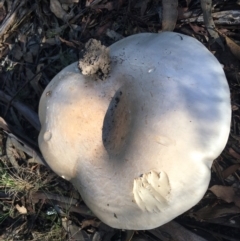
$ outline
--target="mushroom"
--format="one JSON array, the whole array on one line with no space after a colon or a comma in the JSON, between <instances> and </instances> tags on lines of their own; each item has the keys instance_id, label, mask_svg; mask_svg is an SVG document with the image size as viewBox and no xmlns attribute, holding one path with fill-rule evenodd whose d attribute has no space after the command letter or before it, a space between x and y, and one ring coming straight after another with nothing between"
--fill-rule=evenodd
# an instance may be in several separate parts
<instances>
[{"instance_id":1,"label":"mushroom","mask_svg":"<svg viewBox=\"0 0 240 241\"><path fill-rule=\"evenodd\" d=\"M104 80L82 75L76 62L68 66L55 76L46 88L40 100L39 115L42 127L39 137L39 146L45 159L54 172L73 183L80 193L85 203L100 220L114 228L138 230L155 228L168 222L197 204L206 192L210 179L210 170L213 160L219 156L226 144L230 129L231 112L229 87L222 66L212 54L198 41L191 37L176 33L165 32L160 34L144 33L131 36L117 42L110 47L109 54L111 61L109 76Z\"/></svg>"}]
</instances>

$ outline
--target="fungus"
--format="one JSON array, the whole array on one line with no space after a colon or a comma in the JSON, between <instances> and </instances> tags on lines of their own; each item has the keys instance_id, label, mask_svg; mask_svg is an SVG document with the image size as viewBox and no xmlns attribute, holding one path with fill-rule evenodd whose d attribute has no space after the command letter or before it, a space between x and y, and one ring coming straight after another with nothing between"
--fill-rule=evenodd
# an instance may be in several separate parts
<instances>
[{"instance_id":1,"label":"fungus","mask_svg":"<svg viewBox=\"0 0 240 241\"><path fill-rule=\"evenodd\" d=\"M133 35L117 42L110 47L109 53L111 61L110 74L105 80L98 80L82 75L77 63L73 63L56 75L46 88L40 100L39 115L42 127L39 137L39 144L42 154L53 171L73 183L80 193L86 204L100 220L114 228L138 230L155 228L168 222L189 209L199 202L207 190L210 179L210 169L213 161L224 149L229 135L231 114L229 87L221 65L213 55L198 41L190 37L176 33L165 32L159 34L145 33Z\"/></svg>"}]
</instances>

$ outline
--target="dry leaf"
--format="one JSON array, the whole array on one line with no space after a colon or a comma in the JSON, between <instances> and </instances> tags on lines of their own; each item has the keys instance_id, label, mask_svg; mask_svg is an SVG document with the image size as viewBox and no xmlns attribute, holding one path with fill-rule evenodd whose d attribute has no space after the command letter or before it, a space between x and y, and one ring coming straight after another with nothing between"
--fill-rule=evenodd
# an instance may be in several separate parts
<instances>
[{"instance_id":1,"label":"dry leaf","mask_svg":"<svg viewBox=\"0 0 240 241\"><path fill-rule=\"evenodd\" d=\"M35 91L38 96L42 96L41 95L43 91L43 90L40 84L39 83L39 79L41 78L41 74L36 75L32 72L30 68L26 68L26 76L28 80L31 80L30 83L32 87Z\"/></svg>"},{"instance_id":2,"label":"dry leaf","mask_svg":"<svg viewBox=\"0 0 240 241\"><path fill-rule=\"evenodd\" d=\"M237 195L236 194L235 190L233 186L227 186L215 185L208 189L211 191L219 198L223 200L228 203L234 202L236 206L240 207L240 197Z\"/></svg>"},{"instance_id":3,"label":"dry leaf","mask_svg":"<svg viewBox=\"0 0 240 241\"><path fill-rule=\"evenodd\" d=\"M67 14L63 9L61 5L58 0L50 0L50 10L54 13L57 18L63 19L66 14Z\"/></svg>"},{"instance_id":4,"label":"dry leaf","mask_svg":"<svg viewBox=\"0 0 240 241\"><path fill-rule=\"evenodd\" d=\"M195 33L200 34L206 36L207 36L207 32L206 32L205 28L199 26L194 24L189 23L190 27L192 28Z\"/></svg>"},{"instance_id":5,"label":"dry leaf","mask_svg":"<svg viewBox=\"0 0 240 241\"><path fill-rule=\"evenodd\" d=\"M182 20L181 19L189 18L191 15L191 11L188 11L188 7L184 7L183 9L183 7L179 7L178 10L178 19Z\"/></svg>"},{"instance_id":6,"label":"dry leaf","mask_svg":"<svg viewBox=\"0 0 240 241\"><path fill-rule=\"evenodd\" d=\"M240 60L240 46L237 44L232 40L226 36L225 35L225 39L228 46L233 55Z\"/></svg>"},{"instance_id":7,"label":"dry leaf","mask_svg":"<svg viewBox=\"0 0 240 241\"><path fill-rule=\"evenodd\" d=\"M1 117L0 118L0 128L4 129L6 131L10 132L8 125L5 120Z\"/></svg>"},{"instance_id":8,"label":"dry leaf","mask_svg":"<svg viewBox=\"0 0 240 241\"><path fill-rule=\"evenodd\" d=\"M121 241L134 241L132 239L134 235L135 231L131 230L124 230L126 231L122 231L122 235L120 236L122 236ZM138 241L145 241L141 239L139 240L138 238Z\"/></svg>"},{"instance_id":9,"label":"dry leaf","mask_svg":"<svg viewBox=\"0 0 240 241\"><path fill-rule=\"evenodd\" d=\"M69 238L69 240L83 240L90 241L89 235L72 221L67 219L68 218L62 218L62 225L65 230L68 234Z\"/></svg>"},{"instance_id":10,"label":"dry leaf","mask_svg":"<svg viewBox=\"0 0 240 241\"><path fill-rule=\"evenodd\" d=\"M233 205L234 206L229 207L229 206L227 207L219 205L218 206L211 207L213 206L206 206L199 210L189 215L189 216L194 218L199 221L205 220L209 220L219 218L224 217L231 214L236 214L240 213L240 208L237 207Z\"/></svg>"},{"instance_id":11,"label":"dry leaf","mask_svg":"<svg viewBox=\"0 0 240 241\"><path fill-rule=\"evenodd\" d=\"M189 3L190 4L192 0L186 0L187 7L188 5L189 7Z\"/></svg>"},{"instance_id":12,"label":"dry leaf","mask_svg":"<svg viewBox=\"0 0 240 241\"><path fill-rule=\"evenodd\" d=\"M175 27L177 21L178 15L178 8L177 10L178 5L178 1L176 0L163 0L162 3L163 10L162 15L162 30L165 31L173 31Z\"/></svg>"},{"instance_id":13,"label":"dry leaf","mask_svg":"<svg viewBox=\"0 0 240 241\"><path fill-rule=\"evenodd\" d=\"M15 206L19 213L22 214L27 214L27 209L23 206L19 206L17 203L16 206Z\"/></svg>"},{"instance_id":14,"label":"dry leaf","mask_svg":"<svg viewBox=\"0 0 240 241\"><path fill-rule=\"evenodd\" d=\"M170 222L156 229L150 230L149 232L153 234L156 238L157 236L157 240L168 241L207 241L207 240L193 233L185 228L179 224L173 221Z\"/></svg>"},{"instance_id":15,"label":"dry leaf","mask_svg":"<svg viewBox=\"0 0 240 241\"><path fill-rule=\"evenodd\" d=\"M17 161L17 159L21 159L22 155L24 158L24 153L20 151L19 150L19 153L17 149L15 149L14 142L15 140L8 136L6 143L6 152L8 159L17 172L21 171L20 170L20 167Z\"/></svg>"},{"instance_id":16,"label":"dry leaf","mask_svg":"<svg viewBox=\"0 0 240 241\"><path fill-rule=\"evenodd\" d=\"M229 154L235 158L238 159L240 159L240 154L239 154L231 148L229 148Z\"/></svg>"},{"instance_id":17,"label":"dry leaf","mask_svg":"<svg viewBox=\"0 0 240 241\"><path fill-rule=\"evenodd\" d=\"M232 111L236 111L239 110L239 107L235 105L232 105Z\"/></svg>"},{"instance_id":18,"label":"dry leaf","mask_svg":"<svg viewBox=\"0 0 240 241\"><path fill-rule=\"evenodd\" d=\"M38 54L40 50L40 45L38 43L34 42L34 44L31 40L28 44L28 46L27 46L29 50L29 53L30 51L33 56L39 55Z\"/></svg>"},{"instance_id":19,"label":"dry leaf","mask_svg":"<svg viewBox=\"0 0 240 241\"><path fill-rule=\"evenodd\" d=\"M42 43L52 45L56 45L57 43L56 38L46 38L44 37L42 41Z\"/></svg>"},{"instance_id":20,"label":"dry leaf","mask_svg":"<svg viewBox=\"0 0 240 241\"><path fill-rule=\"evenodd\" d=\"M222 172L223 179L225 179L234 173L240 168L240 164L234 164L236 165L232 165L226 169Z\"/></svg>"},{"instance_id":21,"label":"dry leaf","mask_svg":"<svg viewBox=\"0 0 240 241\"><path fill-rule=\"evenodd\" d=\"M125 0L113 0L115 1L111 1L104 3L106 4L100 4L96 5L94 1L94 4L90 4L91 9L92 8L99 9L108 9L108 11L111 11L116 9L117 10L121 7L124 1Z\"/></svg>"},{"instance_id":22,"label":"dry leaf","mask_svg":"<svg viewBox=\"0 0 240 241\"><path fill-rule=\"evenodd\" d=\"M4 5L4 1L0 1L0 21L2 21L6 16L6 9Z\"/></svg>"},{"instance_id":23,"label":"dry leaf","mask_svg":"<svg viewBox=\"0 0 240 241\"><path fill-rule=\"evenodd\" d=\"M139 12L141 12L141 16L143 16L145 13L146 12L149 1L150 0L146 0L142 1L141 7L141 11Z\"/></svg>"},{"instance_id":24,"label":"dry leaf","mask_svg":"<svg viewBox=\"0 0 240 241\"><path fill-rule=\"evenodd\" d=\"M56 17L62 19L63 21L67 21L68 20L72 17L74 16L72 14L68 14L62 7L59 1L57 0L50 0L50 9L54 14Z\"/></svg>"},{"instance_id":25,"label":"dry leaf","mask_svg":"<svg viewBox=\"0 0 240 241\"><path fill-rule=\"evenodd\" d=\"M12 54L15 59L19 61L23 55L23 54L22 50L18 44L15 44L15 45L12 51Z\"/></svg>"},{"instance_id":26,"label":"dry leaf","mask_svg":"<svg viewBox=\"0 0 240 241\"><path fill-rule=\"evenodd\" d=\"M90 219L88 220L84 220L83 219L81 228L84 229L87 227L91 226L94 227L99 227L99 226L101 222L102 221L99 221L95 219Z\"/></svg>"},{"instance_id":27,"label":"dry leaf","mask_svg":"<svg viewBox=\"0 0 240 241\"><path fill-rule=\"evenodd\" d=\"M61 42L64 43L69 47L76 48L76 45L72 42L64 39L60 37L58 37Z\"/></svg>"},{"instance_id":28,"label":"dry leaf","mask_svg":"<svg viewBox=\"0 0 240 241\"><path fill-rule=\"evenodd\" d=\"M33 56L31 52L26 52L23 56L24 60L29 63L33 63Z\"/></svg>"}]
</instances>

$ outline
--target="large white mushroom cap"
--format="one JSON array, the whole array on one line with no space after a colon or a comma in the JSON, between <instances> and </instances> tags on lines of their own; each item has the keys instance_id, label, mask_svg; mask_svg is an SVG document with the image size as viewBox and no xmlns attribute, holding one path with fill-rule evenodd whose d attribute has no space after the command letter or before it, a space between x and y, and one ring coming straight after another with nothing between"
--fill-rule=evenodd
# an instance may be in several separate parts
<instances>
[{"instance_id":1,"label":"large white mushroom cap","mask_svg":"<svg viewBox=\"0 0 240 241\"><path fill-rule=\"evenodd\" d=\"M165 32L160 34L143 33L128 37L110 46L111 69L110 76L105 80L94 80L81 74L76 63L71 64L54 77L43 93L39 108L39 114L42 127L39 137L39 145L43 155L51 168L59 175L71 181L79 191L84 201L98 218L114 228L141 230L154 228L167 222L194 206L202 198L208 187L212 162L221 152L226 144L229 134L231 113L229 88L222 67L213 55L198 41L190 37L176 33Z\"/></svg>"}]
</instances>

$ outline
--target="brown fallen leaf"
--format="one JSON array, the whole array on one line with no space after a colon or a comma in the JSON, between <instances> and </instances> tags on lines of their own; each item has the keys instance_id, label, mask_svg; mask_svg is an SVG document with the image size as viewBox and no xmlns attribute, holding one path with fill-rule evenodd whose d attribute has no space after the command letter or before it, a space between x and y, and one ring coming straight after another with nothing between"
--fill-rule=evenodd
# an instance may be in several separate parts
<instances>
[{"instance_id":1,"label":"brown fallen leaf","mask_svg":"<svg viewBox=\"0 0 240 241\"><path fill-rule=\"evenodd\" d=\"M208 189L212 192L220 199L221 199L228 203L234 202L236 206L240 207L240 198L236 193L236 189L232 186L227 186L215 185Z\"/></svg>"},{"instance_id":2,"label":"brown fallen leaf","mask_svg":"<svg viewBox=\"0 0 240 241\"><path fill-rule=\"evenodd\" d=\"M43 90L40 84L39 83L40 77L41 79L41 74L39 74L35 76L35 75L30 68L26 68L25 71L26 69L25 73L26 71L26 77L29 81L31 79L30 83L32 87L38 96L40 97L43 91Z\"/></svg>"},{"instance_id":3,"label":"brown fallen leaf","mask_svg":"<svg viewBox=\"0 0 240 241\"><path fill-rule=\"evenodd\" d=\"M237 44L235 42L225 35L225 39L228 46L233 55L240 60L240 46Z\"/></svg>"},{"instance_id":4,"label":"brown fallen leaf","mask_svg":"<svg viewBox=\"0 0 240 241\"><path fill-rule=\"evenodd\" d=\"M240 154L239 154L231 148L229 148L229 154L235 158L238 159L240 159Z\"/></svg>"},{"instance_id":5,"label":"brown fallen leaf","mask_svg":"<svg viewBox=\"0 0 240 241\"><path fill-rule=\"evenodd\" d=\"M101 222L101 221L98 220L94 218L95 219L87 219L82 221L82 225L81 228L84 229L87 227L91 226L94 227L99 227L99 226Z\"/></svg>"},{"instance_id":6,"label":"brown fallen leaf","mask_svg":"<svg viewBox=\"0 0 240 241\"><path fill-rule=\"evenodd\" d=\"M5 131L10 132L8 125L5 120L1 117L0 118L0 128L4 129Z\"/></svg>"},{"instance_id":7,"label":"brown fallen leaf","mask_svg":"<svg viewBox=\"0 0 240 241\"><path fill-rule=\"evenodd\" d=\"M86 4L85 5L86 7L90 6L93 1L94 3L94 0L86 0Z\"/></svg>"},{"instance_id":8,"label":"brown fallen leaf","mask_svg":"<svg viewBox=\"0 0 240 241\"><path fill-rule=\"evenodd\" d=\"M231 166L227 168L223 171L222 172L223 179L225 179L231 175L235 172L240 168L240 164L233 164L235 165L231 165Z\"/></svg>"},{"instance_id":9,"label":"brown fallen leaf","mask_svg":"<svg viewBox=\"0 0 240 241\"><path fill-rule=\"evenodd\" d=\"M24 159L26 158L24 152L20 151L16 149L15 148L14 142L14 138L8 137L6 143L6 152L8 159L17 172L20 172L20 167L17 160L20 159Z\"/></svg>"},{"instance_id":10,"label":"brown fallen leaf","mask_svg":"<svg viewBox=\"0 0 240 241\"><path fill-rule=\"evenodd\" d=\"M206 220L210 220L220 218L227 216L231 214L239 214L240 212L240 208L234 205L233 204L230 208L229 206L227 207L223 205L219 205L215 206L214 207L209 205L204 207L199 210L189 214L189 216L194 218L198 221Z\"/></svg>"},{"instance_id":11,"label":"brown fallen leaf","mask_svg":"<svg viewBox=\"0 0 240 241\"><path fill-rule=\"evenodd\" d=\"M186 17L187 12L188 14L188 7L179 7L178 10L178 18L179 20L187 18Z\"/></svg>"},{"instance_id":12,"label":"brown fallen leaf","mask_svg":"<svg viewBox=\"0 0 240 241\"><path fill-rule=\"evenodd\" d=\"M122 234L121 241L133 241L133 239L132 239L134 235L135 231L131 230L124 230L126 231L122 231ZM137 240L140 241L142 240ZM142 241L144 241L143 239Z\"/></svg>"},{"instance_id":13,"label":"brown fallen leaf","mask_svg":"<svg viewBox=\"0 0 240 241\"><path fill-rule=\"evenodd\" d=\"M83 240L90 241L90 239L89 235L72 221L67 219L68 218L62 218L62 225L65 230L68 234L68 240Z\"/></svg>"},{"instance_id":14,"label":"brown fallen leaf","mask_svg":"<svg viewBox=\"0 0 240 241\"><path fill-rule=\"evenodd\" d=\"M236 111L240 108L238 106L234 105L232 105L232 111Z\"/></svg>"},{"instance_id":15,"label":"brown fallen leaf","mask_svg":"<svg viewBox=\"0 0 240 241\"><path fill-rule=\"evenodd\" d=\"M21 47L17 44L15 44L12 50L12 54L14 58L18 61L22 58L23 54Z\"/></svg>"},{"instance_id":16,"label":"brown fallen leaf","mask_svg":"<svg viewBox=\"0 0 240 241\"><path fill-rule=\"evenodd\" d=\"M61 42L64 43L69 47L76 48L77 46L72 42L64 39L59 36L60 37L58 37Z\"/></svg>"},{"instance_id":17,"label":"brown fallen leaf","mask_svg":"<svg viewBox=\"0 0 240 241\"><path fill-rule=\"evenodd\" d=\"M156 229L150 230L148 231L151 233L160 240L165 241L207 241L207 240L193 233L182 226L176 222L172 221Z\"/></svg>"},{"instance_id":18,"label":"brown fallen leaf","mask_svg":"<svg viewBox=\"0 0 240 241\"><path fill-rule=\"evenodd\" d=\"M205 28L199 26L194 24L189 23L190 27L192 28L195 33L202 35L207 36L207 30L206 32Z\"/></svg>"},{"instance_id":19,"label":"brown fallen leaf","mask_svg":"<svg viewBox=\"0 0 240 241\"><path fill-rule=\"evenodd\" d=\"M33 56L31 52L28 52L24 53L23 57L25 61L29 63L33 63Z\"/></svg>"}]
</instances>

